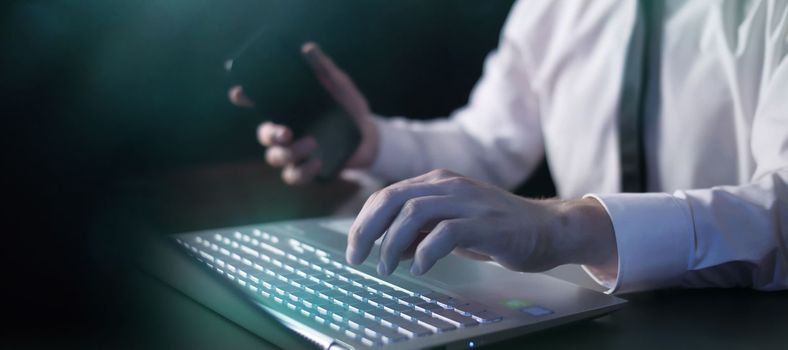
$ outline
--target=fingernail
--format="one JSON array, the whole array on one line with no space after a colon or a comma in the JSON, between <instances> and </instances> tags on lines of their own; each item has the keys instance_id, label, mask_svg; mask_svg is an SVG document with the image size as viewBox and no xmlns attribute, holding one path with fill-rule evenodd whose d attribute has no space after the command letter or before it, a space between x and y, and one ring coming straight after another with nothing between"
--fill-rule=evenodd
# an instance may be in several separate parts
<instances>
[{"instance_id":1,"label":"fingernail","mask_svg":"<svg viewBox=\"0 0 788 350\"><path fill-rule=\"evenodd\" d=\"M387 269L384 262L380 261L377 267L377 271L379 275L386 275L387 273Z\"/></svg>"},{"instance_id":2,"label":"fingernail","mask_svg":"<svg viewBox=\"0 0 788 350\"><path fill-rule=\"evenodd\" d=\"M415 276L421 275L422 273L421 269L418 264L413 263L410 269L410 273Z\"/></svg>"}]
</instances>

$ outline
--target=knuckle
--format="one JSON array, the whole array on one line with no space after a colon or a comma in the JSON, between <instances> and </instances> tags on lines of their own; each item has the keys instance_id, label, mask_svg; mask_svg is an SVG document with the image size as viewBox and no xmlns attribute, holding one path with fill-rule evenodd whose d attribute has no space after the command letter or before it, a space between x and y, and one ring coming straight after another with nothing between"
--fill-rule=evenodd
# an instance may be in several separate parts
<instances>
[{"instance_id":1,"label":"knuckle","mask_svg":"<svg viewBox=\"0 0 788 350\"><path fill-rule=\"evenodd\" d=\"M455 222L449 221L445 221L445 220L438 223L433 231L434 234L440 236L447 235L451 235L455 233L457 229L457 225Z\"/></svg>"},{"instance_id":2,"label":"knuckle","mask_svg":"<svg viewBox=\"0 0 788 350\"><path fill-rule=\"evenodd\" d=\"M401 212L404 217L404 221L407 223L414 221L419 221L426 213L425 201L419 198L415 198L406 201L403 206Z\"/></svg>"},{"instance_id":3,"label":"knuckle","mask_svg":"<svg viewBox=\"0 0 788 350\"><path fill-rule=\"evenodd\" d=\"M406 216L412 216L416 215L419 211L419 207L420 207L419 203L420 202L415 199L410 199L405 202L402 209L402 213Z\"/></svg>"},{"instance_id":4,"label":"knuckle","mask_svg":"<svg viewBox=\"0 0 788 350\"><path fill-rule=\"evenodd\" d=\"M267 163L273 166L279 166L280 162L280 159L277 153L278 153L277 149L275 148L268 148L270 149L266 150L265 156Z\"/></svg>"},{"instance_id":5,"label":"knuckle","mask_svg":"<svg viewBox=\"0 0 788 350\"><path fill-rule=\"evenodd\" d=\"M382 202L389 202L395 199L396 195L396 191L392 188L390 186L379 191L375 198Z\"/></svg>"},{"instance_id":6,"label":"knuckle","mask_svg":"<svg viewBox=\"0 0 788 350\"><path fill-rule=\"evenodd\" d=\"M452 176L447 178L446 178L441 181L441 184L445 185L453 189L457 189L460 188L465 187L471 184L471 182L468 178L460 176Z\"/></svg>"},{"instance_id":7,"label":"knuckle","mask_svg":"<svg viewBox=\"0 0 788 350\"><path fill-rule=\"evenodd\" d=\"M431 171L430 170L430 174L440 178L445 177L450 175L451 173L450 171L442 168L438 168L440 169L435 169Z\"/></svg>"},{"instance_id":8,"label":"knuckle","mask_svg":"<svg viewBox=\"0 0 788 350\"><path fill-rule=\"evenodd\" d=\"M283 166L293 161L293 156L292 152L288 148L280 147L272 147L270 149L274 160L279 166Z\"/></svg>"},{"instance_id":9,"label":"knuckle","mask_svg":"<svg viewBox=\"0 0 788 350\"><path fill-rule=\"evenodd\" d=\"M443 175L445 176L443 177L456 177L460 176L460 175L453 171L444 169Z\"/></svg>"},{"instance_id":10,"label":"knuckle","mask_svg":"<svg viewBox=\"0 0 788 350\"><path fill-rule=\"evenodd\" d=\"M380 196L380 195L383 191L385 188L374 191L369 198L374 198Z\"/></svg>"},{"instance_id":11,"label":"knuckle","mask_svg":"<svg viewBox=\"0 0 788 350\"><path fill-rule=\"evenodd\" d=\"M380 195L381 190L380 190L373 192L367 199L362 208L362 213L364 209L369 207L373 205L377 200L377 199Z\"/></svg>"}]
</instances>

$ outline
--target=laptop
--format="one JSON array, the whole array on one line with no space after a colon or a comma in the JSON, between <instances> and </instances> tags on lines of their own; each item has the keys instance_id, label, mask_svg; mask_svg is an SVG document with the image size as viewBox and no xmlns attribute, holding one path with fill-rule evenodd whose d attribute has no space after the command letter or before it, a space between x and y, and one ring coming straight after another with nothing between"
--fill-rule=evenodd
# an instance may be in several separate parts
<instances>
[{"instance_id":1,"label":"laptop","mask_svg":"<svg viewBox=\"0 0 788 350\"><path fill-rule=\"evenodd\" d=\"M440 261L427 273L419 277L411 277L406 265L385 278L376 273L377 251L363 264L355 267L344 262L344 251L348 232L353 218L327 217L176 234L167 237L168 242L146 254L144 267L156 277L244 328L283 348L363 349L473 348L570 322L598 317L619 309L627 303L623 299L581 287L546 275L514 272L493 263L475 261L450 255Z\"/></svg>"}]
</instances>

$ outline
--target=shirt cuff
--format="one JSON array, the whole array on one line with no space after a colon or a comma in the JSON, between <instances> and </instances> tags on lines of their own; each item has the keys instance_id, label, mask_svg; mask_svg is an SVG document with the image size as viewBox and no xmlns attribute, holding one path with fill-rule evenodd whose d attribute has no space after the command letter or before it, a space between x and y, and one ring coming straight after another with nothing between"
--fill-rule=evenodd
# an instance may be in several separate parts
<instances>
[{"instance_id":1,"label":"shirt cuff","mask_svg":"<svg viewBox=\"0 0 788 350\"><path fill-rule=\"evenodd\" d=\"M642 194L588 194L583 198L594 198L600 202L610 217L614 228L618 254L618 271L616 277L602 275L584 266L584 270L597 282L609 288L608 293L624 293L679 286L680 276L688 270L691 239L694 230L689 207L680 199L665 193L644 193Z\"/></svg>"},{"instance_id":2,"label":"shirt cuff","mask_svg":"<svg viewBox=\"0 0 788 350\"><path fill-rule=\"evenodd\" d=\"M396 119L387 120L379 116L373 116L377 127L379 140L377 155L373 163L368 170L371 175L383 181L398 181L412 176L411 171L413 164L410 160L410 157L414 157L418 151L418 147L404 120Z\"/></svg>"}]
</instances>

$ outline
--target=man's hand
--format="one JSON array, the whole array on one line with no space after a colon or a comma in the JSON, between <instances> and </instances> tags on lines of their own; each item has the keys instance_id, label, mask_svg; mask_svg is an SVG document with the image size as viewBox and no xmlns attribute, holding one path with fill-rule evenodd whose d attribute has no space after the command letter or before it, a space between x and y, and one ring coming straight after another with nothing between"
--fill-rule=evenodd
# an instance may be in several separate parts
<instances>
[{"instance_id":1,"label":"man's hand","mask_svg":"<svg viewBox=\"0 0 788 350\"><path fill-rule=\"evenodd\" d=\"M567 263L587 264L602 270L616 269L617 261L616 245L611 222L604 208L594 199L566 201L554 200L530 200L512 194L493 186L460 176L445 170L437 170L429 173L394 184L373 194L367 201L350 229L346 258L350 264L359 264L367 258L376 240L385 234L380 249L379 273L386 275L392 273L402 258L415 254L410 273L417 275L425 273L441 258L452 252L475 259L493 260L512 270L532 272L542 271Z\"/></svg>"},{"instance_id":2,"label":"man's hand","mask_svg":"<svg viewBox=\"0 0 788 350\"><path fill-rule=\"evenodd\" d=\"M302 55L314 72L317 78L335 100L356 122L362 134L362 139L358 148L348 161L347 167L354 168L368 167L373 163L377 153L378 138L377 129L367 102L364 96L357 88L350 77L335 65L331 59L320 50L319 46L313 43L305 43L302 48ZM286 126L265 122L258 127L257 134L258 141L268 148L266 152L266 161L272 166L282 169L282 179L289 184L304 184L312 180L318 173L321 165L318 159L313 159L305 163L303 161L319 146L314 138L309 135L294 141L292 131ZM231 102L240 107L253 108L255 103L244 94L241 85L230 88L228 95Z\"/></svg>"}]
</instances>

